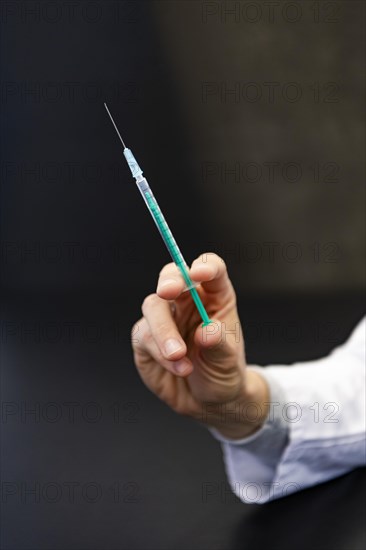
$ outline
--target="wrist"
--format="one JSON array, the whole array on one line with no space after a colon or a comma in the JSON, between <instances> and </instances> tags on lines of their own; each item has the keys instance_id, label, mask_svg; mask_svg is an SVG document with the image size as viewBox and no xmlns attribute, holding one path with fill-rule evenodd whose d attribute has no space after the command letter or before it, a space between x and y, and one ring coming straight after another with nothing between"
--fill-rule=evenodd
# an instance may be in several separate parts
<instances>
[{"instance_id":1,"label":"wrist","mask_svg":"<svg viewBox=\"0 0 366 550\"><path fill-rule=\"evenodd\" d=\"M223 436L229 439L241 439L252 435L262 427L269 413L269 388L265 379L257 372L247 369L245 373L242 390L234 401L219 405L220 413L216 415L215 421L208 423L214 428Z\"/></svg>"}]
</instances>

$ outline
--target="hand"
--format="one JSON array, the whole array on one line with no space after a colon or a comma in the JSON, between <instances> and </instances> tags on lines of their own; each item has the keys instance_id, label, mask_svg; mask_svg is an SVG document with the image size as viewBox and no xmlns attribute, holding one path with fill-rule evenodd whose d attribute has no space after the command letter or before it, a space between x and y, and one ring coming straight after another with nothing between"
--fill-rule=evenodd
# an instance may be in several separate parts
<instances>
[{"instance_id":1,"label":"hand","mask_svg":"<svg viewBox=\"0 0 366 550\"><path fill-rule=\"evenodd\" d=\"M149 295L144 301L142 307L143 317L135 325L132 331L132 341L135 362L139 373L146 386L162 400L178 413L190 416L214 427L225 436L234 439L245 437L256 431L262 424L268 413L269 392L265 381L258 373L246 368L243 336L236 306L236 295L228 275L224 261L215 254L207 253L194 260L189 274L193 281L202 283L197 290L213 323L204 328L195 305L189 292L184 292L185 284L174 263L166 265L160 273L156 294Z\"/></svg>"}]
</instances>

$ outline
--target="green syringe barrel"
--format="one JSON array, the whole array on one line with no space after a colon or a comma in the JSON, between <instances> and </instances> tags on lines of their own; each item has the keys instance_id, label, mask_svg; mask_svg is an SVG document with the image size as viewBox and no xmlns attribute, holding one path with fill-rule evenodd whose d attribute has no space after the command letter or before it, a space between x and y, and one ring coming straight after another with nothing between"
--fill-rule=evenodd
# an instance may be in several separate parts
<instances>
[{"instance_id":1,"label":"green syringe barrel","mask_svg":"<svg viewBox=\"0 0 366 550\"><path fill-rule=\"evenodd\" d=\"M190 292L197 308L203 321L203 326L207 326L211 322L204 306L192 280L189 275L188 267L167 223L153 194L145 177L138 175L136 181L138 187L150 212L172 258L179 269Z\"/></svg>"}]
</instances>

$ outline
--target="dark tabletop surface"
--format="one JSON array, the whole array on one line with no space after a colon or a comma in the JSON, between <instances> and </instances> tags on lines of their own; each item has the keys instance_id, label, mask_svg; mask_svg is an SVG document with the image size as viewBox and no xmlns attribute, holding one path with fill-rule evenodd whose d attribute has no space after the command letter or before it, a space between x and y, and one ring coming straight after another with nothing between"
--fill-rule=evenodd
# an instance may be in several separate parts
<instances>
[{"instance_id":1,"label":"dark tabletop surface","mask_svg":"<svg viewBox=\"0 0 366 550\"><path fill-rule=\"evenodd\" d=\"M243 504L229 491L224 470L220 446L203 427L172 412L146 389L135 372L129 344L129 329L138 314L137 302L129 304L125 298L105 297L94 298L33 296L16 296L4 305L2 319L1 389L2 411L1 435L2 531L1 548L5 550L36 550L211 549L330 549L358 550L365 547L365 470L358 470L332 481L266 505ZM246 334L248 361L264 364L307 360L324 355L345 339L362 314L363 305L361 296L292 298L244 298L238 300Z\"/></svg>"}]
</instances>

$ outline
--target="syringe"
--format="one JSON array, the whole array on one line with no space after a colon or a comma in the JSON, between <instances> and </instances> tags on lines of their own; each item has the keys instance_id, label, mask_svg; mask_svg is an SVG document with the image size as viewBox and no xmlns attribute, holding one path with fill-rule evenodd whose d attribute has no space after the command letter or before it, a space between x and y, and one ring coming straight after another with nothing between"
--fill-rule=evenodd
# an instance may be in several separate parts
<instances>
[{"instance_id":1,"label":"syringe","mask_svg":"<svg viewBox=\"0 0 366 550\"><path fill-rule=\"evenodd\" d=\"M180 271L203 321L203 327L211 323L205 308L192 280L189 275L188 267L168 225L153 194L149 185L131 150L125 146L124 142L110 112L105 102L104 105L120 139L124 149L123 153L138 187L163 239L172 258Z\"/></svg>"}]
</instances>

